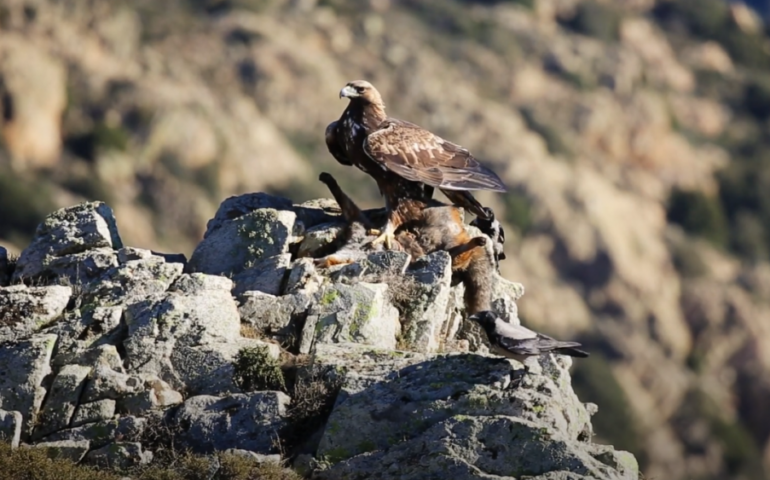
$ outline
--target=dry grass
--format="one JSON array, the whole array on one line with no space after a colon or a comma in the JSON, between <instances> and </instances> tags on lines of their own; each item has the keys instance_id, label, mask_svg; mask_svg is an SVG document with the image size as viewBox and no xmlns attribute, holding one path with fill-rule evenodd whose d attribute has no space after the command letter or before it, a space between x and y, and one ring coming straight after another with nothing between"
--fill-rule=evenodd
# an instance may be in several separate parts
<instances>
[{"instance_id":1,"label":"dry grass","mask_svg":"<svg viewBox=\"0 0 770 480\"><path fill-rule=\"evenodd\" d=\"M256 328L250 324L246 323L242 323L240 329L240 335L245 338L256 339L263 339L261 332Z\"/></svg>"},{"instance_id":2,"label":"dry grass","mask_svg":"<svg viewBox=\"0 0 770 480\"><path fill-rule=\"evenodd\" d=\"M127 472L109 471L76 464L69 460L48 458L45 449L27 448L11 449L8 443L0 441L0 480L120 480L126 474L137 480L207 480L212 478L212 470L217 468L214 456L202 456L189 453L178 454L172 461L154 461L152 465L139 467ZM214 478L218 480L301 480L300 476L291 470L275 464L259 464L247 458L228 454L217 454L219 467Z\"/></svg>"},{"instance_id":3,"label":"dry grass","mask_svg":"<svg viewBox=\"0 0 770 480\"><path fill-rule=\"evenodd\" d=\"M92 468L79 466L68 460L60 459L49 459L44 449L28 448L20 448L12 450L8 443L0 442L0 480L119 480L118 476L110 472L98 471Z\"/></svg>"},{"instance_id":4,"label":"dry grass","mask_svg":"<svg viewBox=\"0 0 770 480\"><path fill-rule=\"evenodd\" d=\"M291 384L290 392L292 400L288 410L289 424L280 434L283 447L290 455L296 453L296 449L314 433L325 424L332 410L342 384L341 378L335 375L327 369L309 368L299 368L294 374Z\"/></svg>"}]
</instances>

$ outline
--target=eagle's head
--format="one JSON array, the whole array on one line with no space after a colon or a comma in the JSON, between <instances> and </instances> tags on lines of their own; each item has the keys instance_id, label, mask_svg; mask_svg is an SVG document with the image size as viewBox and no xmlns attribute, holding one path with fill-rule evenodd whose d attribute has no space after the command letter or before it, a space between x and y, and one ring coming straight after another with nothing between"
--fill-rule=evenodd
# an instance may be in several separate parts
<instances>
[{"instance_id":1,"label":"eagle's head","mask_svg":"<svg viewBox=\"0 0 770 480\"><path fill-rule=\"evenodd\" d=\"M340 91L340 98L348 98L352 101L362 101L366 103L377 105L382 105L382 99L376 88L370 83L364 80L355 80L347 83Z\"/></svg>"}]
</instances>

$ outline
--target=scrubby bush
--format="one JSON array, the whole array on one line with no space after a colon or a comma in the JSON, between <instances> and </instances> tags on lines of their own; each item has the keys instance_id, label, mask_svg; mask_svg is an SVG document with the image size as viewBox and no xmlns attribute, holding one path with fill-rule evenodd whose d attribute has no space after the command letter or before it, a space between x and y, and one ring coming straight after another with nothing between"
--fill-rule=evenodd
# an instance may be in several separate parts
<instances>
[{"instance_id":1,"label":"scrubby bush","mask_svg":"<svg viewBox=\"0 0 770 480\"><path fill-rule=\"evenodd\" d=\"M237 386L244 391L275 390L280 390L285 391L286 387L284 378L280 363L278 360L272 357L267 346L261 346L250 348L244 348L239 351L234 362L234 380Z\"/></svg>"}]
</instances>

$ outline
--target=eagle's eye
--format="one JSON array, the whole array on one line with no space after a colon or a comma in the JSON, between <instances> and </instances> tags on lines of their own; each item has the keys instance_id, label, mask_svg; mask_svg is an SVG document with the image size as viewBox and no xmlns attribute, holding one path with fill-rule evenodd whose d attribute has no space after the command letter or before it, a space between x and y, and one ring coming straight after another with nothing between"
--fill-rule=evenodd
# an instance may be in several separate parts
<instances>
[{"instance_id":1,"label":"eagle's eye","mask_svg":"<svg viewBox=\"0 0 770 480\"><path fill-rule=\"evenodd\" d=\"M361 86L356 86L355 88L356 92L360 94L364 92L365 88Z\"/></svg>"}]
</instances>

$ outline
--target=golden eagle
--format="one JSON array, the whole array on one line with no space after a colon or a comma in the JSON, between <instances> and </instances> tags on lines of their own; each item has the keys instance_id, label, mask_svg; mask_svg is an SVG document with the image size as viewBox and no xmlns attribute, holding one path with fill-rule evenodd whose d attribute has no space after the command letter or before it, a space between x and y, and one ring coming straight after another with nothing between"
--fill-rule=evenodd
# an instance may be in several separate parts
<instances>
[{"instance_id":1,"label":"golden eagle","mask_svg":"<svg viewBox=\"0 0 770 480\"><path fill-rule=\"evenodd\" d=\"M332 122L326 129L326 141L329 152L343 165L354 165L374 178L385 198L388 218L384 231L376 242L384 241L389 248L397 228L412 217L409 212L401 208L400 199L431 197L433 188L438 188L456 205L463 207L481 218L489 219L489 210L482 207L468 191L473 190L485 190L505 192L506 188L498 176L479 162L467 149L446 140L415 124L389 117L385 114L385 106L379 93L369 82L358 80L348 83L340 92L340 98L348 98L350 102L338 121Z\"/></svg>"}]
</instances>

